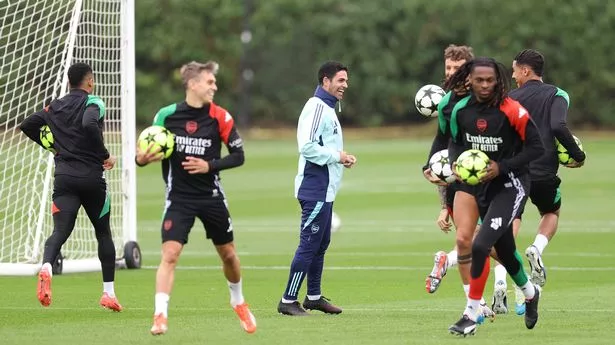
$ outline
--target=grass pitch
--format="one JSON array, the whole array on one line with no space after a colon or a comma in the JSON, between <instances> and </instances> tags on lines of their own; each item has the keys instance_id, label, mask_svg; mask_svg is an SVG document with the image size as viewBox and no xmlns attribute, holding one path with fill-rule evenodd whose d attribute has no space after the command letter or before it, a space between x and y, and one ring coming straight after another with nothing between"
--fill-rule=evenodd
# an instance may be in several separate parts
<instances>
[{"instance_id":1,"label":"grass pitch","mask_svg":"<svg viewBox=\"0 0 615 345\"><path fill-rule=\"evenodd\" d=\"M463 340L477 344L603 344L615 335L610 318L615 316L615 269L612 264L615 223L612 216L615 166L612 159L615 143L607 138L595 139L589 134L580 135L588 155L587 165L580 169L561 169L563 206L559 232L542 257L548 269L548 279L541 301L539 322L534 330L526 330L522 318L511 313L498 316L495 322L481 325L472 339L461 340L447 333L447 327L458 319L466 304L456 268L450 271L435 295L425 293L424 279L431 269L434 251L451 249L455 234L442 234L435 225L439 205L435 188L424 180L420 173L430 141L347 139L346 149L358 157L358 166L346 172L335 208L342 220L342 229L334 235L326 258L322 293L344 308L343 315L329 316L313 312L313 317L293 318L277 315L276 307L285 287L289 266L298 241L299 207L292 194L297 162L296 145L292 140L246 140L246 166L221 173L234 221L236 242L243 268L244 293L257 319L259 329L251 336L240 329L238 319L229 306L229 295L214 248L205 239L201 224L197 222L181 258L169 312L169 333L156 339L148 333L152 321L155 268L160 258L160 221L164 194L159 165L138 169L138 210L139 242L143 250L145 267L140 270L125 270L117 272L116 291L125 310L117 315L96 306L102 289L100 273L57 275L53 281L53 305L42 309L35 297L35 277L0 277L0 344L90 345L167 343L172 344L455 344ZM533 241L538 221L536 209L528 204L517 246L522 251ZM492 273L484 296L490 301L493 282ZM514 293L509 278L509 299L512 307Z\"/></svg>"}]
</instances>

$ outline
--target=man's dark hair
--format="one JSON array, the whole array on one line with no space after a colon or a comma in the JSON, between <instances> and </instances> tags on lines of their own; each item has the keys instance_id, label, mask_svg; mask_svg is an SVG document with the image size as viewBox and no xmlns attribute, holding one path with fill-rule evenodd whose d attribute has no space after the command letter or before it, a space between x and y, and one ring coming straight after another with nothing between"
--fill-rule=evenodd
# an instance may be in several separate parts
<instances>
[{"instance_id":1,"label":"man's dark hair","mask_svg":"<svg viewBox=\"0 0 615 345\"><path fill-rule=\"evenodd\" d=\"M80 62L74 64L70 66L67 73L70 87L73 88L79 87L84 80L87 75L93 73L92 69L89 65L85 63Z\"/></svg>"},{"instance_id":2,"label":"man's dark hair","mask_svg":"<svg viewBox=\"0 0 615 345\"><path fill-rule=\"evenodd\" d=\"M324 77L331 79L335 76L336 73L343 70L347 72L348 68L342 64L338 62L334 61L327 61L319 68L318 73L318 84L322 86Z\"/></svg>"},{"instance_id":3,"label":"man's dark hair","mask_svg":"<svg viewBox=\"0 0 615 345\"><path fill-rule=\"evenodd\" d=\"M525 49L517 54L514 59L518 65L525 65L531 68L537 76L542 77L544 72L544 57L541 53L536 50L530 49Z\"/></svg>"},{"instance_id":4,"label":"man's dark hair","mask_svg":"<svg viewBox=\"0 0 615 345\"><path fill-rule=\"evenodd\" d=\"M443 88L447 91L454 90L460 90L465 88L469 75L474 71L475 67L490 67L494 69L496 73L496 85L494 91L495 95L493 100L492 105L499 105L507 96L510 89L510 85L511 81L510 76L503 64L499 63L495 59L487 57L478 57L463 64L451 77L445 84Z\"/></svg>"}]
</instances>

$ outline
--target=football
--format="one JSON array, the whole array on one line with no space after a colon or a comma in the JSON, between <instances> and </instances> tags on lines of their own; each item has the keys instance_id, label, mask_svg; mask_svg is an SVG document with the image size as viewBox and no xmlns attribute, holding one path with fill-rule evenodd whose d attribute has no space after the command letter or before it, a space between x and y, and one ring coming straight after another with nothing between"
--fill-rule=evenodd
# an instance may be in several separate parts
<instances>
[{"instance_id":1,"label":"football","mask_svg":"<svg viewBox=\"0 0 615 345\"><path fill-rule=\"evenodd\" d=\"M437 117L438 115L437 109L438 105L444 96L445 94L444 90L439 86L430 84L424 86L419 89L415 96L415 105L420 114L427 117Z\"/></svg>"},{"instance_id":2,"label":"football","mask_svg":"<svg viewBox=\"0 0 615 345\"><path fill-rule=\"evenodd\" d=\"M570 156L568 152L560 142L556 139L555 141L557 149L557 153L559 162L562 165L566 165L574 162L574 160ZM580 141L577 137L573 135L573 137L576 143L583 152L583 147L581 142Z\"/></svg>"},{"instance_id":3,"label":"football","mask_svg":"<svg viewBox=\"0 0 615 345\"><path fill-rule=\"evenodd\" d=\"M40 130L39 134L41 143L45 149L51 152L55 153L54 144L54 138L52 133L50 129L47 125L40 126Z\"/></svg>"},{"instance_id":4,"label":"football","mask_svg":"<svg viewBox=\"0 0 615 345\"><path fill-rule=\"evenodd\" d=\"M332 212L331 228L331 232L337 232L341 227L341 220L339 216L334 212Z\"/></svg>"},{"instance_id":5,"label":"football","mask_svg":"<svg viewBox=\"0 0 615 345\"><path fill-rule=\"evenodd\" d=\"M170 157L174 149L175 140L174 139L174 135L164 127L155 125L147 128L143 130L140 134L138 138L138 146L142 151L146 151L151 144L153 144L153 150L159 149L162 154L163 152L163 158L166 159Z\"/></svg>"},{"instance_id":6,"label":"football","mask_svg":"<svg viewBox=\"0 0 615 345\"><path fill-rule=\"evenodd\" d=\"M453 173L451 165L449 159L448 150L444 149L433 154L429 161L429 167L431 171L431 175L447 183L451 183L455 181L456 177Z\"/></svg>"},{"instance_id":7,"label":"football","mask_svg":"<svg viewBox=\"0 0 615 345\"><path fill-rule=\"evenodd\" d=\"M474 149L470 149L463 152L456 161L455 169L461 180L469 185L476 185L480 183L480 180L486 173L485 169L489 162L489 157L482 151Z\"/></svg>"}]
</instances>

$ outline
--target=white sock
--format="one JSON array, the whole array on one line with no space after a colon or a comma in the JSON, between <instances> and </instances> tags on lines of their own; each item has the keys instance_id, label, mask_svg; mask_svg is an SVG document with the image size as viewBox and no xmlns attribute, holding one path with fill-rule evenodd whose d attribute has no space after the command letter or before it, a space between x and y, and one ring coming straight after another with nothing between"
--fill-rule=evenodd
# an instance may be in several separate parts
<instances>
[{"instance_id":1,"label":"white sock","mask_svg":"<svg viewBox=\"0 0 615 345\"><path fill-rule=\"evenodd\" d=\"M515 302L517 305L521 305L524 304L525 300L525 297L523 291L518 286L514 285L515 289Z\"/></svg>"},{"instance_id":2,"label":"white sock","mask_svg":"<svg viewBox=\"0 0 615 345\"><path fill-rule=\"evenodd\" d=\"M533 244L538 250L541 255L542 255L543 252L549 241L547 237L541 234L537 234L539 235L536 235L535 240Z\"/></svg>"},{"instance_id":3,"label":"white sock","mask_svg":"<svg viewBox=\"0 0 615 345\"><path fill-rule=\"evenodd\" d=\"M170 297L168 294L164 293L156 293L155 296L155 310L154 314L156 315L161 314L165 317L168 317L168 306Z\"/></svg>"},{"instance_id":4,"label":"white sock","mask_svg":"<svg viewBox=\"0 0 615 345\"><path fill-rule=\"evenodd\" d=\"M457 263L457 251L455 250L453 250L447 254L448 263L448 267L446 268L449 268L456 265Z\"/></svg>"},{"instance_id":5,"label":"white sock","mask_svg":"<svg viewBox=\"0 0 615 345\"><path fill-rule=\"evenodd\" d=\"M463 287L466 298L468 297L470 289L470 284L464 284Z\"/></svg>"},{"instance_id":6,"label":"white sock","mask_svg":"<svg viewBox=\"0 0 615 345\"><path fill-rule=\"evenodd\" d=\"M110 297L114 297L115 296L114 287L114 282L112 281L110 282L103 282L103 292L107 293Z\"/></svg>"},{"instance_id":7,"label":"white sock","mask_svg":"<svg viewBox=\"0 0 615 345\"><path fill-rule=\"evenodd\" d=\"M506 286L506 279L507 273L506 269L503 265L499 264L497 265L496 265L494 269L495 277L495 284L496 284L501 281L504 282L504 286Z\"/></svg>"},{"instance_id":8,"label":"white sock","mask_svg":"<svg viewBox=\"0 0 615 345\"><path fill-rule=\"evenodd\" d=\"M464 311L464 315L466 315L472 320L476 322L482 310L481 309L480 304L480 300L468 299L467 305L465 310Z\"/></svg>"},{"instance_id":9,"label":"white sock","mask_svg":"<svg viewBox=\"0 0 615 345\"><path fill-rule=\"evenodd\" d=\"M50 277L52 276L52 268L51 264L47 262L42 265L42 269L46 269L49 273Z\"/></svg>"},{"instance_id":10,"label":"white sock","mask_svg":"<svg viewBox=\"0 0 615 345\"><path fill-rule=\"evenodd\" d=\"M307 298L312 301L315 301L320 299L321 297L321 295L307 295Z\"/></svg>"},{"instance_id":11,"label":"white sock","mask_svg":"<svg viewBox=\"0 0 615 345\"><path fill-rule=\"evenodd\" d=\"M535 293L535 289L533 284L528 280L524 285L520 287L526 299L526 300L530 300L534 297Z\"/></svg>"},{"instance_id":12,"label":"white sock","mask_svg":"<svg viewBox=\"0 0 615 345\"><path fill-rule=\"evenodd\" d=\"M236 283L232 283L228 281L227 282L229 288L230 294L230 303L233 308L244 303L245 302L244 297L242 291L242 281L241 279Z\"/></svg>"},{"instance_id":13,"label":"white sock","mask_svg":"<svg viewBox=\"0 0 615 345\"><path fill-rule=\"evenodd\" d=\"M282 298L282 303L288 304L296 302L298 300L289 300Z\"/></svg>"}]
</instances>

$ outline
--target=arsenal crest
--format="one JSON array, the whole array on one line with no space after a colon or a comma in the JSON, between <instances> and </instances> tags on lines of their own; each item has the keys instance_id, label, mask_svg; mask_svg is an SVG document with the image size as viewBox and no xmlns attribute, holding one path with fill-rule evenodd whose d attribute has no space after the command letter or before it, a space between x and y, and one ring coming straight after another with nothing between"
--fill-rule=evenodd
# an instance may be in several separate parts
<instances>
[{"instance_id":1,"label":"arsenal crest","mask_svg":"<svg viewBox=\"0 0 615 345\"><path fill-rule=\"evenodd\" d=\"M487 121L484 119L478 119L476 125L479 132L484 132L487 128Z\"/></svg>"},{"instance_id":2,"label":"arsenal crest","mask_svg":"<svg viewBox=\"0 0 615 345\"><path fill-rule=\"evenodd\" d=\"M197 130L198 129L198 125L196 121L187 121L185 126L186 132L190 135L194 134Z\"/></svg>"},{"instance_id":3,"label":"arsenal crest","mask_svg":"<svg viewBox=\"0 0 615 345\"><path fill-rule=\"evenodd\" d=\"M165 231L169 231L172 227L173 222L171 221L173 220L167 219L169 220L165 220L163 224L163 228Z\"/></svg>"}]
</instances>

